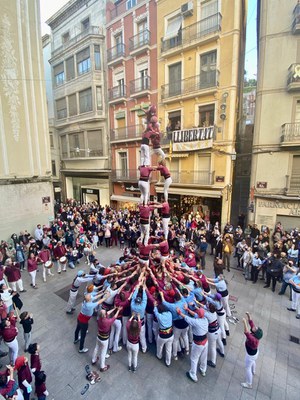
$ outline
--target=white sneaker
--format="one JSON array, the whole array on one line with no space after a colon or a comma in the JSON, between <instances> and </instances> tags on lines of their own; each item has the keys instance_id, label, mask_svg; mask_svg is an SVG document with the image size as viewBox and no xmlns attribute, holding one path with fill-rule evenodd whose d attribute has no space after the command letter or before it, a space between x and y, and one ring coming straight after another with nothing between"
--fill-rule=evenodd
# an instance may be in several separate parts
<instances>
[{"instance_id":1,"label":"white sneaker","mask_svg":"<svg viewBox=\"0 0 300 400\"><path fill-rule=\"evenodd\" d=\"M105 359L108 359L110 356L111 355L107 353L105 356Z\"/></svg>"},{"instance_id":2,"label":"white sneaker","mask_svg":"<svg viewBox=\"0 0 300 400\"><path fill-rule=\"evenodd\" d=\"M80 350L79 349L79 353L87 353L89 349L88 348L84 348Z\"/></svg>"},{"instance_id":3,"label":"white sneaker","mask_svg":"<svg viewBox=\"0 0 300 400\"><path fill-rule=\"evenodd\" d=\"M122 346L119 346L116 351L112 351L115 353L118 352L122 350Z\"/></svg>"},{"instance_id":4,"label":"white sneaker","mask_svg":"<svg viewBox=\"0 0 300 400\"><path fill-rule=\"evenodd\" d=\"M241 383L241 385L243 388L252 389L252 385L247 383L248 382L245 382Z\"/></svg>"}]
</instances>

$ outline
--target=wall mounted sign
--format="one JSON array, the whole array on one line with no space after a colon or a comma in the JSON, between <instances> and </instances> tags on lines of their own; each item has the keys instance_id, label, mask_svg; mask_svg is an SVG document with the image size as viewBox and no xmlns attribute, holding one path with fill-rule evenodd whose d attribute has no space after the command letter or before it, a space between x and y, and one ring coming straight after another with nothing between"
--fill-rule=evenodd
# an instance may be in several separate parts
<instances>
[{"instance_id":1,"label":"wall mounted sign","mask_svg":"<svg viewBox=\"0 0 300 400\"><path fill-rule=\"evenodd\" d=\"M223 182L225 181L225 176L216 176L216 182L220 182L218 183Z\"/></svg>"},{"instance_id":2,"label":"wall mounted sign","mask_svg":"<svg viewBox=\"0 0 300 400\"><path fill-rule=\"evenodd\" d=\"M266 189L267 187L267 182L257 182L256 185L257 188L260 189Z\"/></svg>"},{"instance_id":3,"label":"wall mounted sign","mask_svg":"<svg viewBox=\"0 0 300 400\"><path fill-rule=\"evenodd\" d=\"M213 144L213 139L215 127L213 125L208 127L189 129L177 130L172 132L172 141L173 151L186 151L197 150L207 148L211 148Z\"/></svg>"}]
</instances>

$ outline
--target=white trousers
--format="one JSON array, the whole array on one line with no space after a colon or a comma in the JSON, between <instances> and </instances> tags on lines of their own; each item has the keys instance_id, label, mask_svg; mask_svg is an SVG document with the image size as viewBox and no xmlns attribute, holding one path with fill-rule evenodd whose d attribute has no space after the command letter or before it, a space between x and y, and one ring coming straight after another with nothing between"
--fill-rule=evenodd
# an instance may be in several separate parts
<instances>
[{"instance_id":1,"label":"white trousers","mask_svg":"<svg viewBox=\"0 0 300 400\"><path fill-rule=\"evenodd\" d=\"M18 342L16 337L12 342L3 342L8 346L9 350L9 356L10 362L13 366L15 363L16 359L18 356L19 347Z\"/></svg>"},{"instance_id":2,"label":"white trousers","mask_svg":"<svg viewBox=\"0 0 300 400\"><path fill-rule=\"evenodd\" d=\"M292 303L291 307L296 310L298 316L300 313L300 293L298 293L293 290L292 291Z\"/></svg>"},{"instance_id":3,"label":"white trousers","mask_svg":"<svg viewBox=\"0 0 300 400\"><path fill-rule=\"evenodd\" d=\"M70 290L69 297L66 309L66 311L72 311L73 308L75 308L76 299L77 297L78 291L79 290L75 291Z\"/></svg>"},{"instance_id":4,"label":"white trousers","mask_svg":"<svg viewBox=\"0 0 300 400\"><path fill-rule=\"evenodd\" d=\"M148 244L150 233L150 224L140 224L141 236L141 238L142 242L144 238L144 243L147 244Z\"/></svg>"},{"instance_id":5,"label":"white trousers","mask_svg":"<svg viewBox=\"0 0 300 400\"><path fill-rule=\"evenodd\" d=\"M251 356L246 351L245 361L246 379L246 383L247 383L252 386L253 376L255 373L256 365L256 361L258 357L259 353L258 349L256 354Z\"/></svg>"},{"instance_id":6,"label":"white trousers","mask_svg":"<svg viewBox=\"0 0 300 400\"><path fill-rule=\"evenodd\" d=\"M164 199L166 203L168 200L168 190L170 186L172 183L172 178L170 177L166 179L165 178L164 187Z\"/></svg>"},{"instance_id":7,"label":"white trousers","mask_svg":"<svg viewBox=\"0 0 300 400\"><path fill-rule=\"evenodd\" d=\"M115 352L119 351L118 350L118 347L120 336L122 325L121 321L118 319L116 319L111 328L111 331L109 339L109 349L111 349Z\"/></svg>"},{"instance_id":8,"label":"white trousers","mask_svg":"<svg viewBox=\"0 0 300 400\"><path fill-rule=\"evenodd\" d=\"M157 343L158 334L159 330L159 327L158 322L153 320L153 326L152 326L154 338Z\"/></svg>"},{"instance_id":9,"label":"white trousers","mask_svg":"<svg viewBox=\"0 0 300 400\"><path fill-rule=\"evenodd\" d=\"M165 154L162 149L161 147L157 148L153 148L152 150L152 154L156 154L162 158L163 159L165 159Z\"/></svg>"},{"instance_id":10,"label":"white trousers","mask_svg":"<svg viewBox=\"0 0 300 400\"><path fill-rule=\"evenodd\" d=\"M38 271L34 270L36 271L29 272L31 278L31 282L34 287L36 284L36 272Z\"/></svg>"},{"instance_id":11,"label":"white trousers","mask_svg":"<svg viewBox=\"0 0 300 400\"><path fill-rule=\"evenodd\" d=\"M146 335L145 323L144 323L141 328L140 335L140 341L143 353L144 352L148 351L147 350Z\"/></svg>"},{"instance_id":12,"label":"white trousers","mask_svg":"<svg viewBox=\"0 0 300 400\"><path fill-rule=\"evenodd\" d=\"M179 343L180 338L182 338L184 343L184 347L186 351L189 351L188 329L188 327L187 327L183 329L179 329L175 327L173 327L174 334L173 347L173 357L175 357L177 356Z\"/></svg>"},{"instance_id":13,"label":"white trousers","mask_svg":"<svg viewBox=\"0 0 300 400\"><path fill-rule=\"evenodd\" d=\"M43 278L44 282L46 282L46 278L47 274L49 276L54 276L54 274L52 273L50 268L45 268L45 264L43 264Z\"/></svg>"},{"instance_id":14,"label":"white trousers","mask_svg":"<svg viewBox=\"0 0 300 400\"><path fill-rule=\"evenodd\" d=\"M221 316L217 315L217 320L219 324L221 332L221 337L222 339L226 339L226 330L229 330L229 326L227 321L226 318L226 313L223 313L225 314Z\"/></svg>"},{"instance_id":15,"label":"white trousers","mask_svg":"<svg viewBox=\"0 0 300 400\"><path fill-rule=\"evenodd\" d=\"M158 334L156 346L157 346L157 352L156 354L159 359L162 359L163 348L165 347L165 359L166 365L170 365L171 364L172 346L174 338L174 335L173 335L169 338L163 339L165 338L161 338Z\"/></svg>"},{"instance_id":16,"label":"white trousers","mask_svg":"<svg viewBox=\"0 0 300 400\"><path fill-rule=\"evenodd\" d=\"M100 368L104 368L105 366L105 357L107 353L108 345L108 339L103 341L101 340L97 337L96 341L96 345L93 354L92 359L92 363L95 363L97 359L98 353L100 352L99 356L99 360Z\"/></svg>"},{"instance_id":17,"label":"white trousers","mask_svg":"<svg viewBox=\"0 0 300 400\"><path fill-rule=\"evenodd\" d=\"M19 281L13 282L9 282L9 285L13 291L17 291L17 285L19 291L23 291L24 290L23 285L22 279L17 280Z\"/></svg>"},{"instance_id":18,"label":"white trousers","mask_svg":"<svg viewBox=\"0 0 300 400\"><path fill-rule=\"evenodd\" d=\"M216 363L216 353L217 345L219 349L224 355L224 346L221 339L221 331L222 330L218 329L219 330L213 333L208 332L208 359L214 363L215 365Z\"/></svg>"},{"instance_id":19,"label":"white trousers","mask_svg":"<svg viewBox=\"0 0 300 400\"><path fill-rule=\"evenodd\" d=\"M170 218L162 218L162 222L163 232L165 239L168 239L169 227Z\"/></svg>"},{"instance_id":20,"label":"white trousers","mask_svg":"<svg viewBox=\"0 0 300 400\"><path fill-rule=\"evenodd\" d=\"M145 181L139 180L138 183L139 188L141 192L141 196L140 198L142 203L147 204L149 200L150 187L150 183L149 181Z\"/></svg>"},{"instance_id":21,"label":"white trousers","mask_svg":"<svg viewBox=\"0 0 300 400\"><path fill-rule=\"evenodd\" d=\"M141 144L140 163L141 166L150 166L151 164L150 149L149 145L145 144Z\"/></svg>"},{"instance_id":22,"label":"white trousers","mask_svg":"<svg viewBox=\"0 0 300 400\"><path fill-rule=\"evenodd\" d=\"M61 270L66 271L67 263L67 262L64 264L60 263L59 259L57 262L58 270L56 271L60 272L63 271Z\"/></svg>"},{"instance_id":23,"label":"white trousers","mask_svg":"<svg viewBox=\"0 0 300 400\"><path fill-rule=\"evenodd\" d=\"M132 343L127 340L127 344L128 360L128 365L129 367L133 366L133 368L137 368L137 363L139 348L139 343L135 344Z\"/></svg>"},{"instance_id":24,"label":"white trousers","mask_svg":"<svg viewBox=\"0 0 300 400\"><path fill-rule=\"evenodd\" d=\"M225 308L226 315L227 317L231 317L232 316L231 311L229 305L229 295L228 295L224 297L223 296L221 300L224 310Z\"/></svg>"},{"instance_id":25,"label":"white trousers","mask_svg":"<svg viewBox=\"0 0 300 400\"><path fill-rule=\"evenodd\" d=\"M153 341L153 314L146 313L147 330L147 334L148 342L151 344Z\"/></svg>"},{"instance_id":26,"label":"white trousers","mask_svg":"<svg viewBox=\"0 0 300 400\"><path fill-rule=\"evenodd\" d=\"M127 332L126 325L128 321L129 317L127 316L122 316L122 342L124 346L126 345L127 341Z\"/></svg>"},{"instance_id":27,"label":"white trousers","mask_svg":"<svg viewBox=\"0 0 300 400\"><path fill-rule=\"evenodd\" d=\"M198 345L193 342L191 348L191 354L190 359L191 361L191 365L189 373L193 380L197 381L197 366L200 359L200 363L199 367L201 371L205 373L207 368L208 343L208 341L206 341L205 345Z\"/></svg>"}]
</instances>

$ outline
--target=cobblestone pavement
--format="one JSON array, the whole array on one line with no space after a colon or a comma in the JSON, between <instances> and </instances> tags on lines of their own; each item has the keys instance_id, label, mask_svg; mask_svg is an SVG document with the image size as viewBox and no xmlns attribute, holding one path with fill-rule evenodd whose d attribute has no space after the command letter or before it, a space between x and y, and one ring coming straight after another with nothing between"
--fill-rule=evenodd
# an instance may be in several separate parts
<instances>
[{"instance_id":1,"label":"cobblestone pavement","mask_svg":"<svg viewBox=\"0 0 300 400\"><path fill-rule=\"evenodd\" d=\"M208 368L205 379L199 375L197 383L193 383L186 378L185 373L189 368L189 356L172 362L171 368L166 368L164 364L156 359L154 346L145 354L139 353L138 371L134 374L127 371L127 356L125 348L108 359L111 369L101 375L102 381L90 387L84 397L79 393L87 382L85 378L85 365L90 363L96 337L96 324L94 318L90 321L88 334L85 343L89 350L87 354L79 354L77 346L73 343L77 312L81 308L79 303L75 314L71 316L65 314L66 301L54 293L70 284L75 276L76 270L69 270L65 273L48 278L47 283L42 282L42 270L38 272L37 282L39 289L34 291L29 285L29 277L27 272L23 272L23 277L27 291L22 297L24 309L34 313L33 340L41 344L41 353L42 365L47 374L47 387L50 394L48 398L57 400L98 399L112 400L143 399L159 400L170 398L174 400L186 398L190 400L196 399L233 400L238 399L245 400L260 399L300 400L300 345L290 341L290 334L300 339L300 320L295 319L295 313L288 312L286 308L289 304L288 295L278 297L279 286L274 294L270 289L263 289L263 280L254 285L250 281L245 281L241 271L233 268L226 275L229 291L236 301L230 301L235 307L235 314L241 321L235 325L230 323L231 336L228 338L224 360L218 356L216 369ZM264 336L261 342L256 374L252 390L242 388L239 383L244 381L244 341L242 318L246 310L251 313L255 322L261 326L264 332ZM107 249L101 247L97 252L101 262L105 265L116 260L121 252L117 248ZM213 276L212 259L209 255L206 270L207 276ZM20 327L19 340L21 355L24 343L22 332ZM87 265L82 261L80 267L88 271ZM232 258L232 266L237 263ZM8 362L5 357L1 363Z\"/></svg>"}]
</instances>

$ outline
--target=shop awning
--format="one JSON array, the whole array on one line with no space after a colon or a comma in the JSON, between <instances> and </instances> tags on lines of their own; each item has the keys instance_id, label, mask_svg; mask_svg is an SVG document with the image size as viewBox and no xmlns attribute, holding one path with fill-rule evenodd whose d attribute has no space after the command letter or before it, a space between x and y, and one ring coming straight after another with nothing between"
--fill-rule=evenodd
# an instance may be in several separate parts
<instances>
[{"instance_id":1,"label":"shop awning","mask_svg":"<svg viewBox=\"0 0 300 400\"><path fill-rule=\"evenodd\" d=\"M111 195L110 199L113 201L125 202L129 202L138 203L140 202L140 198L138 197L125 196L119 195Z\"/></svg>"},{"instance_id":2,"label":"shop awning","mask_svg":"<svg viewBox=\"0 0 300 400\"><path fill-rule=\"evenodd\" d=\"M172 187L173 186L169 187L168 192L169 194L186 195L201 197L217 198L221 198L222 194L220 190L213 190L201 189L197 190L197 189L182 188ZM156 186L155 188L157 193L163 193L163 186Z\"/></svg>"},{"instance_id":3,"label":"shop awning","mask_svg":"<svg viewBox=\"0 0 300 400\"><path fill-rule=\"evenodd\" d=\"M166 33L163 39L166 40L172 39L173 38L177 36L180 28L182 24L182 15L179 15L169 20L167 28Z\"/></svg>"}]
</instances>

